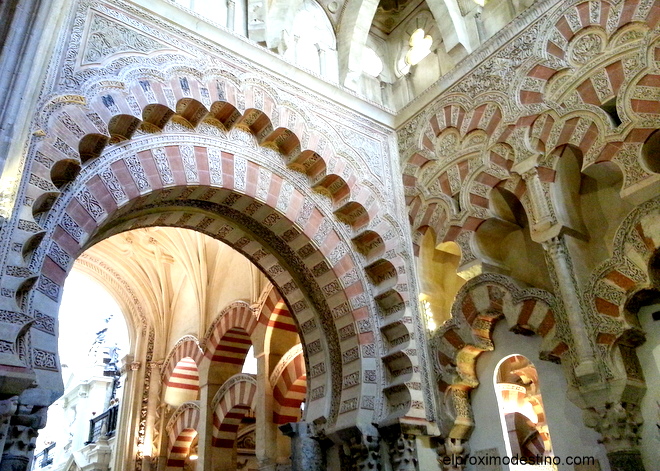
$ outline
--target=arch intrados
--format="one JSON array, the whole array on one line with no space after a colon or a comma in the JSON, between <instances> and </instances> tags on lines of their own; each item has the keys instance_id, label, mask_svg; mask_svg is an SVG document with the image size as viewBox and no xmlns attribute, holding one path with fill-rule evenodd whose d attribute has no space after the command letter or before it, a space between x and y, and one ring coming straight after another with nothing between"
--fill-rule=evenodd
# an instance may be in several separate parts
<instances>
[{"instance_id":1,"label":"arch intrados","mask_svg":"<svg viewBox=\"0 0 660 471\"><path fill-rule=\"evenodd\" d=\"M134 294L126 282L124 278L111 267L100 263L100 260L83 254L76 262L75 268L97 282L100 285L110 294L120 308L129 338L129 349L128 353L135 354L137 347L137 341L141 324L146 324L146 320L140 300ZM137 303L133 300L137 299Z\"/></svg>"},{"instance_id":2,"label":"arch intrados","mask_svg":"<svg viewBox=\"0 0 660 471\"><path fill-rule=\"evenodd\" d=\"M212 442L213 446L224 448L232 447L238 427L237 422L250 410L254 410L255 406L255 400L257 391L256 380L253 375L241 374L237 374L227 380L216 394L211 403L213 414L213 437Z\"/></svg>"},{"instance_id":3,"label":"arch intrados","mask_svg":"<svg viewBox=\"0 0 660 471\"><path fill-rule=\"evenodd\" d=\"M167 465L167 470L172 471L178 469L183 469L187 456L194 441L198 434L197 430L193 428L186 428L180 432L174 441L173 440L169 449Z\"/></svg>"},{"instance_id":4,"label":"arch intrados","mask_svg":"<svg viewBox=\"0 0 660 471\"><path fill-rule=\"evenodd\" d=\"M199 341L194 337L190 335L186 335L177 341L170 351L163 366L161 375L163 383L167 383L172 373L180 361L184 358L188 357L194 360L197 368L199 368L203 353L199 345Z\"/></svg>"},{"instance_id":5,"label":"arch intrados","mask_svg":"<svg viewBox=\"0 0 660 471\"><path fill-rule=\"evenodd\" d=\"M216 348L210 357L211 363L219 363L227 365L238 373L244 364L249 350L253 345L253 341L250 334L242 326L234 325L230 325L224 332L219 340Z\"/></svg>"},{"instance_id":6,"label":"arch intrados","mask_svg":"<svg viewBox=\"0 0 660 471\"><path fill-rule=\"evenodd\" d=\"M284 355L296 343L300 343L299 331L293 316L283 300L279 300L270 313L267 322L264 338L264 348L266 354L273 355ZM270 365L271 371L276 365ZM286 310L286 312L281 311Z\"/></svg>"},{"instance_id":7,"label":"arch intrados","mask_svg":"<svg viewBox=\"0 0 660 471\"><path fill-rule=\"evenodd\" d=\"M258 319L255 317L251 307L247 302L239 300L231 303L221 310L210 325L204 337L204 342L205 346L204 355L213 362L225 336L230 330L238 328L245 332L253 346L257 339L253 338Z\"/></svg>"},{"instance_id":8,"label":"arch intrados","mask_svg":"<svg viewBox=\"0 0 660 471\"><path fill-rule=\"evenodd\" d=\"M139 228L153 226L154 215L171 216L177 213L181 216L193 214L214 218L227 223L257 244L276 256L280 264L293 280L306 302L303 311L307 310L310 304L315 307L311 315L317 317L316 325L323 329L327 350L324 359L326 373L318 378L316 385L320 382L324 384L337 381L330 372L334 369L341 369L342 365L335 362L331 362L328 357L333 349L341 356L337 332L334 328L330 307L314 277L294 250L288 245L280 241L279 246L270 249L264 239L273 238L268 228L260 225L261 234L256 235L245 230L246 216L237 210L214 203L199 201L185 205L175 205L173 199L168 200L155 194L165 190L156 190L148 194L134 199L120 208L94 231L87 243L83 244L83 250L112 235ZM161 222L159 226L170 227L180 227L197 230L228 244L245 256L261 269L274 286L281 287L276 275L269 274L244 246L239 247L230 241L219 237L217 233L184 224L178 224L180 217L175 216L172 222ZM339 397L332 396L333 401L325 401L330 410L321 413L327 417L334 417L338 412ZM285 296L285 300L300 332L300 322L297 315L301 315L302 311L297 313L293 307L298 301L291 301ZM305 341L305 335L300 334L305 350L310 340ZM299 232L298 237L308 240L304 232ZM234 192L218 189L228 195ZM254 199L247 195L239 195L244 198ZM342 386L335 386L335 390L340 391ZM255 227L254 220L247 224ZM225 213L223 219L217 215Z\"/></svg>"}]
</instances>

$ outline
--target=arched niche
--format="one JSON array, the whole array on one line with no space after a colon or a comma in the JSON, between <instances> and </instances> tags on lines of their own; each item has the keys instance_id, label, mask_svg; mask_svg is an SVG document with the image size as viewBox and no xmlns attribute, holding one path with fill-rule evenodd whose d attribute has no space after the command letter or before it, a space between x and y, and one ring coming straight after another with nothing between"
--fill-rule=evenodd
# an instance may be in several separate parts
<instances>
[{"instance_id":1,"label":"arched niche","mask_svg":"<svg viewBox=\"0 0 660 471\"><path fill-rule=\"evenodd\" d=\"M587 273L601 262L610 257L616 230L634 206L622 198L620 193L623 182L623 175L619 166L611 161L594 162L583 169L583 156L581 150L571 145L562 145L552 152L556 157L554 182L551 184L552 198L558 220L563 232L570 236L567 240L582 255L576 258L578 270Z\"/></svg>"},{"instance_id":2,"label":"arched niche","mask_svg":"<svg viewBox=\"0 0 660 471\"><path fill-rule=\"evenodd\" d=\"M541 245L533 241L530 234L530 227L526 212L520 200L511 192L500 186L495 186L490 194L489 203L490 209L495 217L490 218L482 223L477 230L475 239L479 248L491 270L500 272L531 285L552 290L552 286L546 267L544 253Z\"/></svg>"},{"instance_id":3,"label":"arched niche","mask_svg":"<svg viewBox=\"0 0 660 471\"><path fill-rule=\"evenodd\" d=\"M302 0L296 10L295 17L278 26L282 27L279 40L278 51L286 58L300 66L324 77L334 82L338 80L336 52L336 40L334 30L327 15L321 6L314 0Z\"/></svg>"},{"instance_id":4,"label":"arched niche","mask_svg":"<svg viewBox=\"0 0 660 471\"><path fill-rule=\"evenodd\" d=\"M449 319L452 305L457 292L466 281L458 275L457 271L460 261L460 249L455 242L447 242L436 245L434 231L429 227L422 237L418 259L420 278L420 300L423 310L427 317L427 326L431 329L440 325Z\"/></svg>"}]
</instances>

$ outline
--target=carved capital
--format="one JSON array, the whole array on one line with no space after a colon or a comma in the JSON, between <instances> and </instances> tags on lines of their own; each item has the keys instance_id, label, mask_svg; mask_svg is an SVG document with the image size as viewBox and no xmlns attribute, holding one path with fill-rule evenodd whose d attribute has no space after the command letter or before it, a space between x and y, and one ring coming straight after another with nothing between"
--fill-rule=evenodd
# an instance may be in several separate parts
<instances>
[{"instance_id":1,"label":"carved capital","mask_svg":"<svg viewBox=\"0 0 660 471\"><path fill-rule=\"evenodd\" d=\"M370 435L360 435L351 437L348 447L349 451L349 455L353 464L355 471L370 470L381 470L380 457L380 450L379 437Z\"/></svg>"},{"instance_id":2,"label":"carved capital","mask_svg":"<svg viewBox=\"0 0 660 471\"><path fill-rule=\"evenodd\" d=\"M417 457L415 436L411 434L402 432L389 438L388 443L391 464L392 464L392 471L415 471L417 468Z\"/></svg>"},{"instance_id":3,"label":"carved capital","mask_svg":"<svg viewBox=\"0 0 660 471\"><path fill-rule=\"evenodd\" d=\"M586 425L596 430L603 437L598 441L606 447L608 453L612 453L628 451L638 451L639 447L641 428L643 421L640 409L638 405L630 403L608 403L603 407L586 409L584 420Z\"/></svg>"},{"instance_id":4,"label":"carved capital","mask_svg":"<svg viewBox=\"0 0 660 471\"><path fill-rule=\"evenodd\" d=\"M5 411L6 414L13 412L9 418L9 425L2 455L0 462L0 471L23 471L28 469L38 434L38 430L44 427L46 423L46 419L47 407L22 404L15 400L9 399L10 402L4 401Z\"/></svg>"},{"instance_id":5,"label":"carved capital","mask_svg":"<svg viewBox=\"0 0 660 471\"><path fill-rule=\"evenodd\" d=\"M437 443L436 451L438 456L438 462L444 471L464 471L466 462L469 452L469 448L467 440L456 438L441 438Z\"/></svg>"}]
</instances>

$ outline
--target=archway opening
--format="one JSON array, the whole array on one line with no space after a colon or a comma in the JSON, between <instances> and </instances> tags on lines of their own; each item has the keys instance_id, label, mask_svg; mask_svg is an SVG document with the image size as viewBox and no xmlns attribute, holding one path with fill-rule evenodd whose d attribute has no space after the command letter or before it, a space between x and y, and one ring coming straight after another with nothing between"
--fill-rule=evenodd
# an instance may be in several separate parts
<instances>
[{"instance_id":1,"label":"archway opening","mask_svg":"<svg viewBox=\"0 0 660 471\"><path fill-rule=\"evenodd\" d=\"M66 461L69 457L69 451L82 449L99 441L113 440L117 433L118 420L125 411L123 397L126 379L121 371L135 346L134 330L130 315L123 308L121 301L112 290L108 290L102 279L81 258L67 278L59 313L59 332L58 347L64 383L64 395L49 407L47 426L40 432L36 445L37 455L47 449L47 458L55 463ZM43 317L39 329L50 329L50 324Z\"/></svg>"},{"instance_id":2,"label":"archway opening","mask_svg":"<svg viewBox=\"0 0 660 471\"><path fill-rule=\"evenodd\" d=\"M547 459L547 463L541 463L547 470L546 464L551 466L550 469L556 469L552 462L553 452L541 391L537 369L525 356L514 354L502 359L497 365L494 375L494 383L507 455L511 457L516 456L536 460L540 457ZM511 465L511 470L535 469L536 465Z\"/></svg>"}]
</instances>

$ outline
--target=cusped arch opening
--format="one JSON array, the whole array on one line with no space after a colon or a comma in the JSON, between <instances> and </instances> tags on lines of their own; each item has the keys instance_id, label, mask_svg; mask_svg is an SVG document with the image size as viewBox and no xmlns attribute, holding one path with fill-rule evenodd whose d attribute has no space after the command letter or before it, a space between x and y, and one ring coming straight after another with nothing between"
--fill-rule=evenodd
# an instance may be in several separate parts
<instances>
[{"instance_id":1,"label":"cusped arch opening","mask_svg":"<svg viewBox=\"0 0 660 471\"><path fill-rule=\"evenodd\" d=\"M219 101L212 103L209 112L203 120L213 125L219 126L226 131L231 130L241 117L241 113L230 103Z\"/></svg>"},{"instance_id":2,"label":"cusped arch opening","mask_svg":"<svg viewBox=\"0 0 660 471\"><path fill-rule=\"evenodd\" d=\"M300 150L300 142L296 134L287 128L279 127L263 139L261 143L262 146L275 150L281 154L287 159L287 156L296 155Z\"/></svg>"},{"instance_id":3,"label":"cusped arch opening","mask_svg":"<svg viewBox=\"0 0 660 471\"><path fill-rule=\"evenodd\" d=\"M490 192L489 199L490 208L495 216L488 219L479 226L475 235L475 240L480 251L483 255L487 269L512 276L529 284L547 289L553 289L546 266L543 248L531 238L530 227L526 210L516 195L505 189L502 185L498 185Z\"/></svg>"},{"instance_id":4,"label":"cusped arch opening","mask_svg":"<svg viewBox=\"0 0 660 471\"><path fill-rule=\"evenodd\" d=\"M162 104L150 104L145 106L142 112L142 124L144 128L146 123L155 129L146 128L145 131L150 132L154 132L162 131L165 126L174 114L174 111Z\"/></svg>"},{"instance_id":5,"label":"cusped arch opening","mask_svg":"<svg viewBox=\"0 0 660 471\"><path fill-rule=\"evenodd\" d=\"M458 272L461 259L460 247L455 242L449 241L437 245L434 231L429 227L424 233L419 244L418 264L420 276L420 302L422 314L425 318L427 328L432 332L450 318L452 305L456 295L465 282Z\"/></svg>"},{"instance_id":6,"label":"cusped arch opening","mask_svg":"<svg viewBox=\"0 0 660 471\"><path fill-rule=\"evenodd\" d=\"M176 107L176 113L182 118L187 121L191 127L195 128L204 118L209 112L202 103L192 98L183 98L178 101Z\"/></svg>"},{"instance_id":7,"label":"cusped arch opening","mask_svg":"<svg viewBox=\"0 0 660 471\"><path fill-rule=\"evenodd\" d=\"M50 176L53 183L58 189L62 189L67 184L75 180L80 171L80 162L72 159L63 159L56 162L51 169Z\"/></svg>"},{"instance_id":8,"label":"cusped arch opening","mask_svg":"<svg viewBox=\"0 0 660 471\"><path fill-rule=\"evenodd\" d=\"M125 114L120 114L112 117L108 123L108 131L110 135L110 143L115 144L130 139L139 127L142 121L138 118L134 116Z\"/></svg>"},{"instance_id":9,"label":"cusped arch opening","mask_svg":"<svg viewBox=\"0 0 660 471\"><path fill-rule=\"evenodd\" d=\"M316 178L325 174L327 167L325 160L317 153L311 150L305 150L287 162L287 166L293 170L303 173L312 178Z\"/></svg>"},{"instance_id":10,"label":"cusped arch opening","mask_svg":"<svg viewBox=\"0 0 660 471\"><path fill-rule=\"evenodd\" d=\"M92 159L99 157L111 139L103 134L94 133L85 135L80 141L79 146L79 152L81 161L83 164Z\"/></svg>"}]
</instances>

